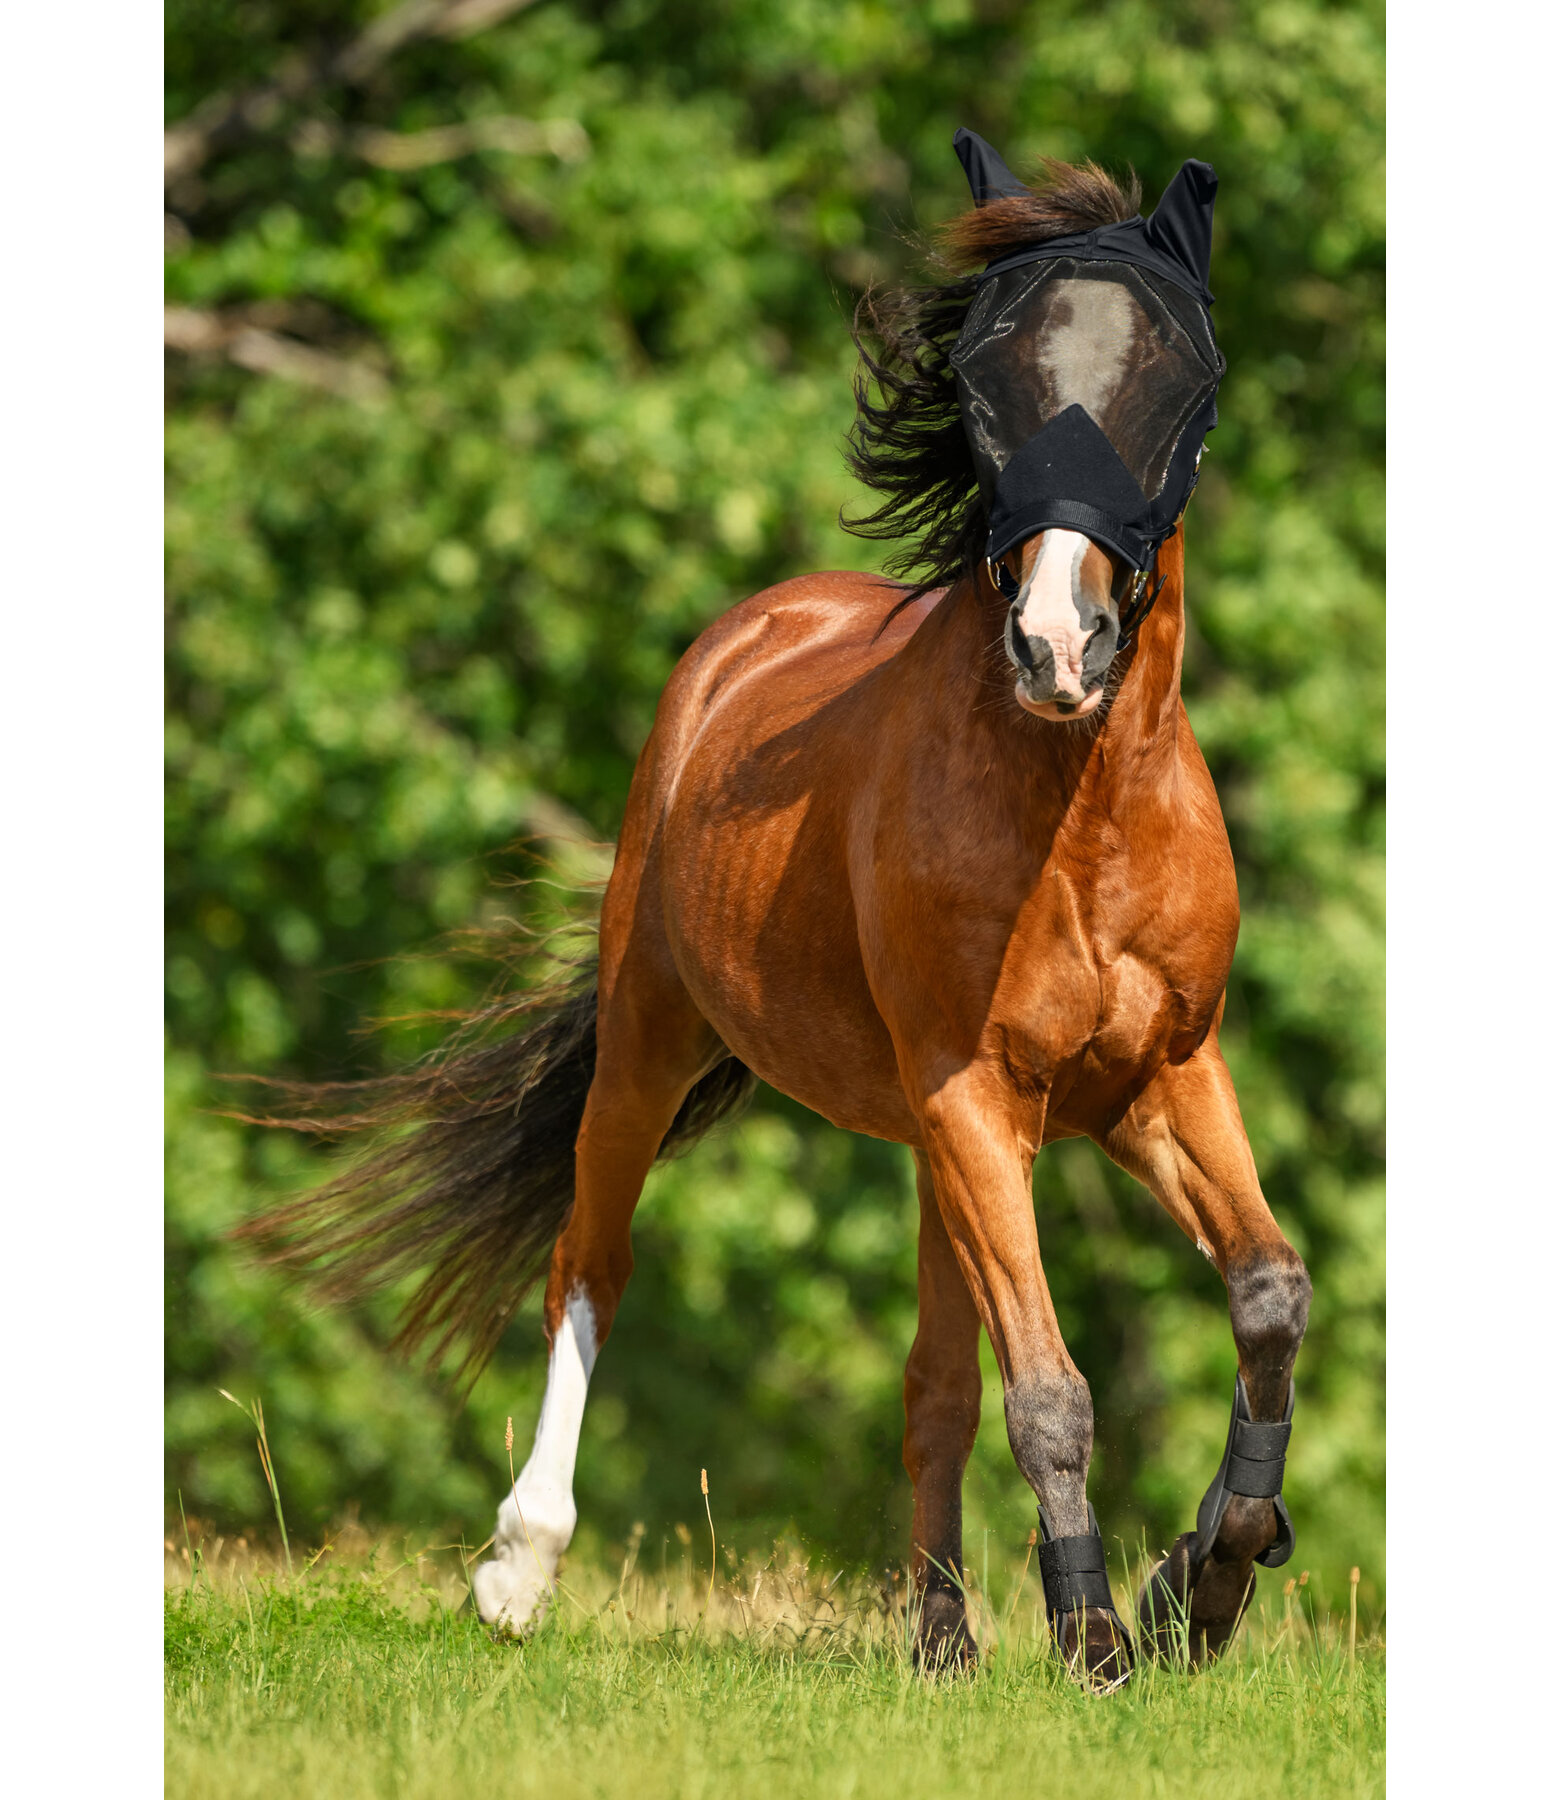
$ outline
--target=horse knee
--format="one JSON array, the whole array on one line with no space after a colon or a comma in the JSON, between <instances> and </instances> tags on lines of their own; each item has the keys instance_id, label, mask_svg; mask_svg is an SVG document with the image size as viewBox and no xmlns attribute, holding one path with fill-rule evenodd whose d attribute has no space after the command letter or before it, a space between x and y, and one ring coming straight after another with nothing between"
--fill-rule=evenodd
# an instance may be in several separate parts
<instances>
[{"instance_id":1,"label":"horse knee","mask_svg":"<svg viewBox=\"0 0 1550 1800\"><path fill-rule=\"evenodd\" d=\"M1266 1384L1277 1383L1289 1375L1306 1328L1311 1296L1311 1283L1303 1261L1287 1246L1280 1257L1262 1257L1229 1275L1230 1318L1245 1374L1252 1373Z\"/></svg>"},{"instance_id":2,"label":"horse knee","mask_svg":"<svg viewBox=\"0 0 1550 1800\"><path fill-rule=\"evenodd\" d=\"M1093 1446L1094 1418L1089 1385L1073 1367L1020 1377L1006 1389L1005 1410L1009 1439L1016 1463L1051 1516L1056 1535L1081 1535L1087 1533L1086 1476Z\"/></svg>"}]
</instances>

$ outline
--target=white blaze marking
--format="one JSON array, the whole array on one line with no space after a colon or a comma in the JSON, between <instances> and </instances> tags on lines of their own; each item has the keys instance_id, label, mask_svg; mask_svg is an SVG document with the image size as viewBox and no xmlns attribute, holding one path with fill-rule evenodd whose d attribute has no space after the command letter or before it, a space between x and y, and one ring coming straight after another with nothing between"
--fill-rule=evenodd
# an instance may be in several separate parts
<instances>
[{"instance_id":1,"label":"white blaze marking","mask_svg":"<svg viewBox=\"0 0 1550 1800\"><path fill-rule=\"evenodd\" d=\"M1098 422L1127 368L1136 322L1137 304L1125 289L1115 283L1066 279L1052 283L1048 291L1054 304L1040 329L1035 352L1036 363L1053 388L1056 412L1078 403Z\"/></svg>"},{"instance_id":2,"label":"white blaze marking","mask_svg":"<svg viewBox=\"0 0 1550 1800\"><path fill-rule=\"evenodd\" d=\"M535 1627L549 1604L560 1557L570 1541L576 1525L573 1478L586 1395L597 1352L594 1310L584 1288L572 1290L550 1354L545 1394L532 1452L498 1514L493 1559L476 1567L473 1578L474 1596L482 1619L522 1633Z\"/></svg>"},{"instance_id":3,"label":"white blaze marking","mask_svg":"<svg viewBox=\"0 0 1550 1800\"><path fill-rule=\"evenodd\" d=\"M1018 622L1026 637L1047 642L1055 659L1056 694L1063 698L1080 700L1084 693L1082 669L1083 654L1091 629L1083 625L1073 597L1079 588L1081 562L1092 542L1079 532L1056 528L1044 532L1029 579L1017 602Z\"/></svg>"}]
</instances>

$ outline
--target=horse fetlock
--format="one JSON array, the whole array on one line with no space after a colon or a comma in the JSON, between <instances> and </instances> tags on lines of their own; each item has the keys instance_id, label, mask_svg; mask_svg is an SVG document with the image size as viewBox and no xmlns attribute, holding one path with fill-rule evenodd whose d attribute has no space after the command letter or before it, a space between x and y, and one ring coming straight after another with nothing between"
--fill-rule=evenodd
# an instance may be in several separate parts
<instances>
[{"instance_id":1,"label":"horse fetlock","mask_svg":"<svg viewBox=\"0 0 1550 1800\"><path fill-rule=\"evenodd\" d=\"M1093 1507L1086 1506L1086 1530L1080 1534L1054 1535L1047 1504L1039 1508L1039 1565L1045 1600L1047 1621L1057 1649L1070 1672L1094 1692L1110 1692L1128 1680L1133 1659L1131 1641L1113 1606L1101 1533Z\"/></svg>"},{"instance_id":2,"label":"horse fetlock","mask_svg":"<svg viewBox=\"0 0 1550 1800\"><path fill-rule=\"evenodd\" d=\"M1278 1521L1274 1505L1270 1499L1233 1495L1228 1500L1211 1552L1211 1557L1220 1562L1239 1563L1251 1561L1274 1543L1278 1534Z\"/></svg>"},{"instance_id":3,"label":"horse fetlock","mask_svg":"<svg viewBox=\"0 0 1550 1800\"><path fill-rule=\"evenodd\" d=\"M552 1576L562 1553L569 1545L577 1523L577 1510L571 1493L553 1483L521 1483L504 1499L498 1513L495 1540L496 1555L522 1554L543 1564Z\"/></svg>"}]
</instances>

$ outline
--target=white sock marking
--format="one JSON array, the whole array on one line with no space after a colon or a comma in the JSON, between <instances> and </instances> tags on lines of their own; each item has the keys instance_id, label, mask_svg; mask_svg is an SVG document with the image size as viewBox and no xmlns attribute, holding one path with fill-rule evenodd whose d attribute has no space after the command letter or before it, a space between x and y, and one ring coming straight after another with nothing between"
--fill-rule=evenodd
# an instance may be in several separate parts
<instances>
[{"instance_id":1,"label":"white sock marking","mask_svg":"<svg viewBox=\"0 0 1550 1800\"><path fill-rule=\"evenodd\" d=\"M559 1560L574 1534L576 1515L573 1491L574 1469L588 1385L597 1355L595 1316L585 1289L575 1288L567 1298L566 1309L551 1350L544 1401L531 1455L498 1512L493 1559L476 1567L473 1578L474 1595L482 1619L520 1633L536 1628L550 1601Z\"/></svg>"}]
</instances>

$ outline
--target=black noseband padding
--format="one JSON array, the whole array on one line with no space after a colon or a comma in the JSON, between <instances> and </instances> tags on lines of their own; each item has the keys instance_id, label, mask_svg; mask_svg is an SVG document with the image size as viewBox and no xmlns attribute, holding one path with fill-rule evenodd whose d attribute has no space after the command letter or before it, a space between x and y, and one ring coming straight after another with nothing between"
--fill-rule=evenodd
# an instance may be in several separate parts
<instances>
[{"instance_id":1,"label":"black noseband padding","mask_svg":"<svg viewBox=\"0 0 1550 1800\"><path fill-rule=\"evenodd\" d=\"M1062 410L1013 454L997 477L986 554L994 560L1041 529L1062 527L1083 532L1135 568L1149 562L1150 503L1105 434L1079 403Z\"/></svg>"}]
</instances>

